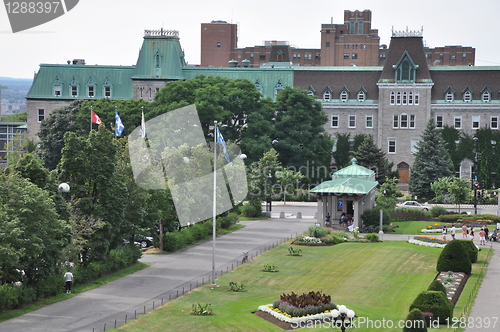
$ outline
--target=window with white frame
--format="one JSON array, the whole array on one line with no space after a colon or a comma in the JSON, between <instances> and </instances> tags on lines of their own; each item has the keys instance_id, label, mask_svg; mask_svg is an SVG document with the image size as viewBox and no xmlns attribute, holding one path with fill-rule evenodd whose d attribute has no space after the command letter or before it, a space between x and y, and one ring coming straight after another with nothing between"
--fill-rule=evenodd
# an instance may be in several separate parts
<instances>
[{"instance_id":1,"label":"window with white frame","mask_svg":"<svg viewBox=\"0 0 500 332\"><path fill-rule=\"evenodd\" d=\"M472 129L479 129L480 127L480 115L472 115Z\"/></svg>"},{"instance_id":2,"label":"window with white frame","mask_svg":"<svg viewBox=\"0 0 500 332\"><path fill-rule=\"evenodd\" d=\"M411 153L414 154L418 152L417 143L418 145L419 140L417 139L411 139Z\"/></svg>"},{"instance_id":3,"label":"window with white frame","mask_svg":"<svg viewBox=\"0 0 500 332\"><path fill-rule=\"evenodd\" d=\"M482 101L485 102L489 102L490 100L490 92L488 91L484 91L482 94Z\"/></svg>"},{"instance_id":4,"label":"window with white frame","mask_svg":"<svg viewBox=\"0 0 500 332\"><path fill-rule=\"evenodd\" d=\"M88 85L87 88L87 96L90 98L94 98L95 96L95 86L93 85Z\"/></svg>"},{"instance_id":5,"label":"window with white frame","mask_svg":"<svg viewBox=\"0 0 500 332\"><path fill-rule=\"evenodd\" d=\"M396 95L396 105L400 105L401 103L401 92L397 92Z\"/></svg>"},{"instance_id":6,"label":"window with white frame","mask_svg":"<svg viewBox=\"0 0 500 332\"><path fill-rule=\"evenodd\" d=\"M446 102L450 102L454 101L454 96L453 92L449 91L446 94L445 99L446 97Z\"/></svg>"},{"instance_id":7,"label":"window with white frame","mask_svg":"<svg viewBox=\"0 0 500 332\"><path fill-rule=\"evenodd\" d=\"M70 93L71 97L77 97L78 95L78 85L70 85Z\"/></svg>"},{"instance_id":8,"label":"window with white frame","mask_svg":"<svg viewBox=\"0 0 500 332\"><path fill-rule=\"evenodd\" d=\"M443 116L441 115L436 115L436 127L439 128L443 128Z\"/></svg>"},{"instance_id":9,"label":"window with white frame","mask_svg":"<svg viewBox=\"0 0 500 332\"><path fill-rule=\"evenodd\" d=\"M498 115L493 115L492 117L491 115L490 122L490 128L492 129L496 129L500 128L498 126L498 117L499 119Z\"/></svg>"},{"instance_id":10,"label":"window with white frame","mask_svg":"<svg viewBox=\"0 0 500 332\"><path fill-rule=\"evenodd\" d=\"M360 102L366 101L365 100L366 96L364 91L359 91L357 96L357 100Z\"/></svg>"},{"instance_id":11,"label":"window with white frame","mask_svg":"<svg viewBox=\"0 0 500 332\"><path fill-rule=\"evenodd\" d=\"M373 115L366 115L366 128L373 128Z\"/></svg>"},{"instance_id":12,"label":"window with white frame","mask_svg":"<svg viewBox=\"0 0 500 332\"><path fill-rule=\"evenodd\" d=\"M395 105L395 92L391 92L390 95L390 105Z\"/></svg>"},{"instance_id":13,"label":"window with white frame","mask_svg":"<svg viewBox=\"0 0 500 332\"><path fill-rule=\"evenodd\" d=\"M408 105L413 105L413 92L409 92L408 95Z\"/></svg>"},{"instance_id":14,"label":"window with white frame","mask_svg":"<svg viewBox=\"0 0 500 332\"><path fill-rule=\"evenodd\" d=\"M455 115L454 118L454 127L457 129L461 129L462 121L462 119L461 115Z\"/></svg>"},{"instance_id":15,"label":"window with white frame","mask_svg":"<svg viewBox=\"0 0 500 332\"><path fill-rule=\"evenodd\" d=\"M339 126L339 115L337 114L332 114L331 119L331 127L334 128L338 128Z\"/></svg>"},{"instance_id":16,"label":"window with white frame","mask_svg":"<svg viewBox=\"0 0 500 332\"><path fill-rule=\"evenodd\" d=\"M43 109L38 109L38 121L39 123L43 121L45 118L45 110Z\"/></svg>"},{"instance_id":17,"label":"window with white frame","mask_svg":"<svg viewBox=\"0 0 500 332\"><path fill-rule=\"evenodd\" d=\"M394 114L393 117L393 128L398 128L399 126L399 116L398 114Z\"/></svg>"},{"instance_id":18,"label":"window with white frame","mask_svg":"<svg viewBox=\"0 0 500 332\"><path fill-rule=\"evenodd\" d=\"M402 94L402 105L407 105L407 93L405 90Z\"/></svg>"},{"instance_id":19,"label":"window with white frame","mask_svg":"<svg viewBox=\"0 0 500 332\"><path fill-rule=\"evenodd\" d=\"M103 94L105 98L111 98L112 94L112 87L109 85L103 87L103 92L104 92Z\"/></svg>"},{"instance_id":20,"label":"window with white frame","mask_svg":"<svg viewBox=\"0 0 500 332\"><path fill-rule=\"evenodd\" d=\"M323 94L323 100L326 101L330 101L331 99L331 93L329 91L325 91Z\"/></svg>"},{"instance_id":21,"label":"window with white frame","mask_svg":"<svg viewBox=\"0 0 500 332\"><path fill-rule=\"evenodd\" d=\"M470 91L466 91L463 95L463 101L466 102L471 102L472 100L472 93Z\"/></svg>"},{"instance_id":22,"label":"window with white frame","mask_svg":"<svg viewBox=\"0 0 500 332\"><path fill-rule=\"evenodd\" d=\"M53 90L54 96L58 97L62 96L61 95L62 86L60 85L55 84L54 86L53 84Z\"/></svg>"},{"instance_id":23,"label":"window with white frame","mask_svg":"<svg viewBox=\"0 0 500 332\"><path fill-rule=\"evenodd\" d=\"M396 139L394 138L389 138L388 141L388 153L391 154L395 154L396 152Z\"/></svg>"},{"instance_id":24,"label":"window with white frame","mask_svg":"<svg viewBox=\"0 0 500 332\"><path fill-rule=\"evenodd\" d=\"M400 128L408 128L408 115L406 114L401 114L400 119Z\"/></svg>"},{"instance_id":25,"label":"window with white frame","mask_svg":"<svg viewBox=\"0 0 500 332\"><path fill-rule=\"evenodd\" d=\"M414 129L415 129L416 125L416 115L412 114L410 115L409 116L409 128Z\"/></svg>"},{"instance_id":26,"label":"window with white frame","mask_svg":"<svg viewBox=\"0 0 500 332\"><path fill-rule=\"evenodd\" d=\"M349 115L348 126L350 128L356 128L356 115Z\"/></svg>"},{"instance_id":27,"label":"window with white frame","mask_svg":"<svg viewBox=\"0 0 500 332\"><path fill-rule=\"evenodd\" d=\"M414 105L419 105L419 92L415 92L414 101Z\"/></svg>"},{"instance_id":28,"label":"window with white frame","mask_svg":"<svg viewBox=\"0 0 500 332\"><path fill-rule=\"evenodd\" d=\"M348 99L348 92L344 90L344 91L341 92L340 97L340 98L342 102L346 102Z\"/></svg>"}]
</instances>

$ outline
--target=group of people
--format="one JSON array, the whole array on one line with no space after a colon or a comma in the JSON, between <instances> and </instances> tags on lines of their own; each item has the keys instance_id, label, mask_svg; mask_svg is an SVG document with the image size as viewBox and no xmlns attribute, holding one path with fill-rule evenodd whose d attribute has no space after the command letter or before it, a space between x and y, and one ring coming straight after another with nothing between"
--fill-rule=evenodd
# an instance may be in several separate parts
<instances>
[{"instance_id":1,"label":"group of people","mask_svg":"<svg viewBox=\"0 0 500 332\"><path fill-rule=\"evenodd\" d=\"M488 227L484 227L480 229L479 234L480 245L485 245L487 241L493 241L498 242L498 229L494 230L490 236ZM468 239L473 241L475 237L474 231L474 227L468 227L465 223L462 227L462 239ZM452 239L455 239L456 231L455 225L452 225L450 232ZM448 232L447 228L448 227L444 226L442 231L443 237L446 241L446 236Z\"/></svg>"},{"instance_id":2,"label":"group of people","mask_svg":"<svg viewBox=\"0 0 500 332\"><path fill-rule=\"evenodd\" d=\"M339 222L340 226L345 227L347 227L353 224L353 219L351 215L347 215L346 213L342 213L341 218L340 216ZM330 213L327 213L325 218L326 224L326 226L331 226L331 217Z\"/></svg>"},{"instance_id":3,"label":"group of people","mask_svg":"<svg viewBox=\"0 0 500 332\"><path fill-rule=\"evenodd\" d=\"M483 227L479 232L480 245L485 245L487 241L498 241L498 229L494 230L490 236L488 227ZM474 227L469 228L464 224L462 227L462 239L468 239L473 241L475 236L474 231ZM452 239L455 239L456 234L456 230L455 225L452 225L450 232ZM446 226L444 226L442 232L444 241L447 237L448 230Z\"/></svg>"}]
</instances>

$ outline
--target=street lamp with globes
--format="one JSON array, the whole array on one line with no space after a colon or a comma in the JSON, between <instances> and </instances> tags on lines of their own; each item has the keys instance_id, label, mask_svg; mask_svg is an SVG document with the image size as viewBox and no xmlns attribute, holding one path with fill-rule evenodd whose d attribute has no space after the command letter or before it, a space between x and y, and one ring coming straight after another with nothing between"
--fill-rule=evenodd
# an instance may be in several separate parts
<instances>
[{"instance_id":1,"label":"street lamp with globes","mask_svg":"<svg viewBox=\"0 0 500 332\"><path fill-rule=\"evenodd\" d=\"M354 316L355 318L355 313L354 311L349 309L344 305L340 305L337 309L333 309L331 312L333 319L333 327L340 327L341 331L344 332L346 331L346 328L352 327L352 323Z\"/></svg>"}]
</instances>

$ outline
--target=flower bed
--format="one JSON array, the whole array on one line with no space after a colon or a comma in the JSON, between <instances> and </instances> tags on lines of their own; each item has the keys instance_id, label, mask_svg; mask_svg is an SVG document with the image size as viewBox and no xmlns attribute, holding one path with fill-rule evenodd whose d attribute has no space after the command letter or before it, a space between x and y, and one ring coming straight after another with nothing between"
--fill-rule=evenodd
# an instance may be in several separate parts
<instances>
[{"instance_id":1,"label":"flower bed","mask_svg":"<svg viewBox=\"0 0 500 332\"><path fill-rule=\"evenodd\" d=\"M435 278L440 281L443 285L445 287L448 299L455 305L458 300L461 293L466 283L469 276L465 273L461 272L455 272L450 271L446 272L440 272Z\"/></svg>"},{"instance_id":2,"label":"flower bed","mask_svg":"<svg viewBox=\"0 0 500 332\"><path fill-rule=\"evenodd\" d=\"M409 243L423 246L440 248L444 248L444 246L450 241L435 237L427 236L416 236L412 239L408 240Z\"/></svg>"},{"instance_id":3,"label":"flower bed","mask_svg":"<svg viewBox=\"0 0 500 332\"><path fill-rule=\"evenodd\" d=\"M424 233L442 233L442 228L430 228L425 229L423 229L419 232ZM474 231L476 232L480 231L483 226L477 225L473 225L469 227L474 227ZM461 228L459 226L457 229L457 232L461 232ZM449 231L450 231L449 227L448 230Z\"/></svg>"},{"instance_id":4,"label":"flower bed","mask_svg":"<svg viewBox=\"0 0 500 332\"><path fill-rule=\"evenodd\" d=\"M331 317L331 310L324 311L324 312L312 315L310 314L305 316L299 317L292 317L291 315L281 312L281 310L274 308L272 304L262 305L258 307L258 310L269 314L280 321L288 323L295 324L311 320L323 320L327 318L330 319Z\"/></svg>"}]
</instances>

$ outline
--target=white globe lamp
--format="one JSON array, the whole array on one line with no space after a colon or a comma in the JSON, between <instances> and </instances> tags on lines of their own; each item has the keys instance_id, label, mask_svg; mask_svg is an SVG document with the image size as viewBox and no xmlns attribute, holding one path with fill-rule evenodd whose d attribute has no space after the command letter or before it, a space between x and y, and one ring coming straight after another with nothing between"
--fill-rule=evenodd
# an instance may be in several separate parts
<instances>
[{"instance_id":1,"label":"white globe lamp","mask_svg":"<svg viewBox=\"0 0 500 332\"><path fill-rule=\"evenodd\" d=\"M66 183L61 183L58 187L58 191L62 193L66 193L70 191L70 186Z\"/></svg>"}]
</instances>

